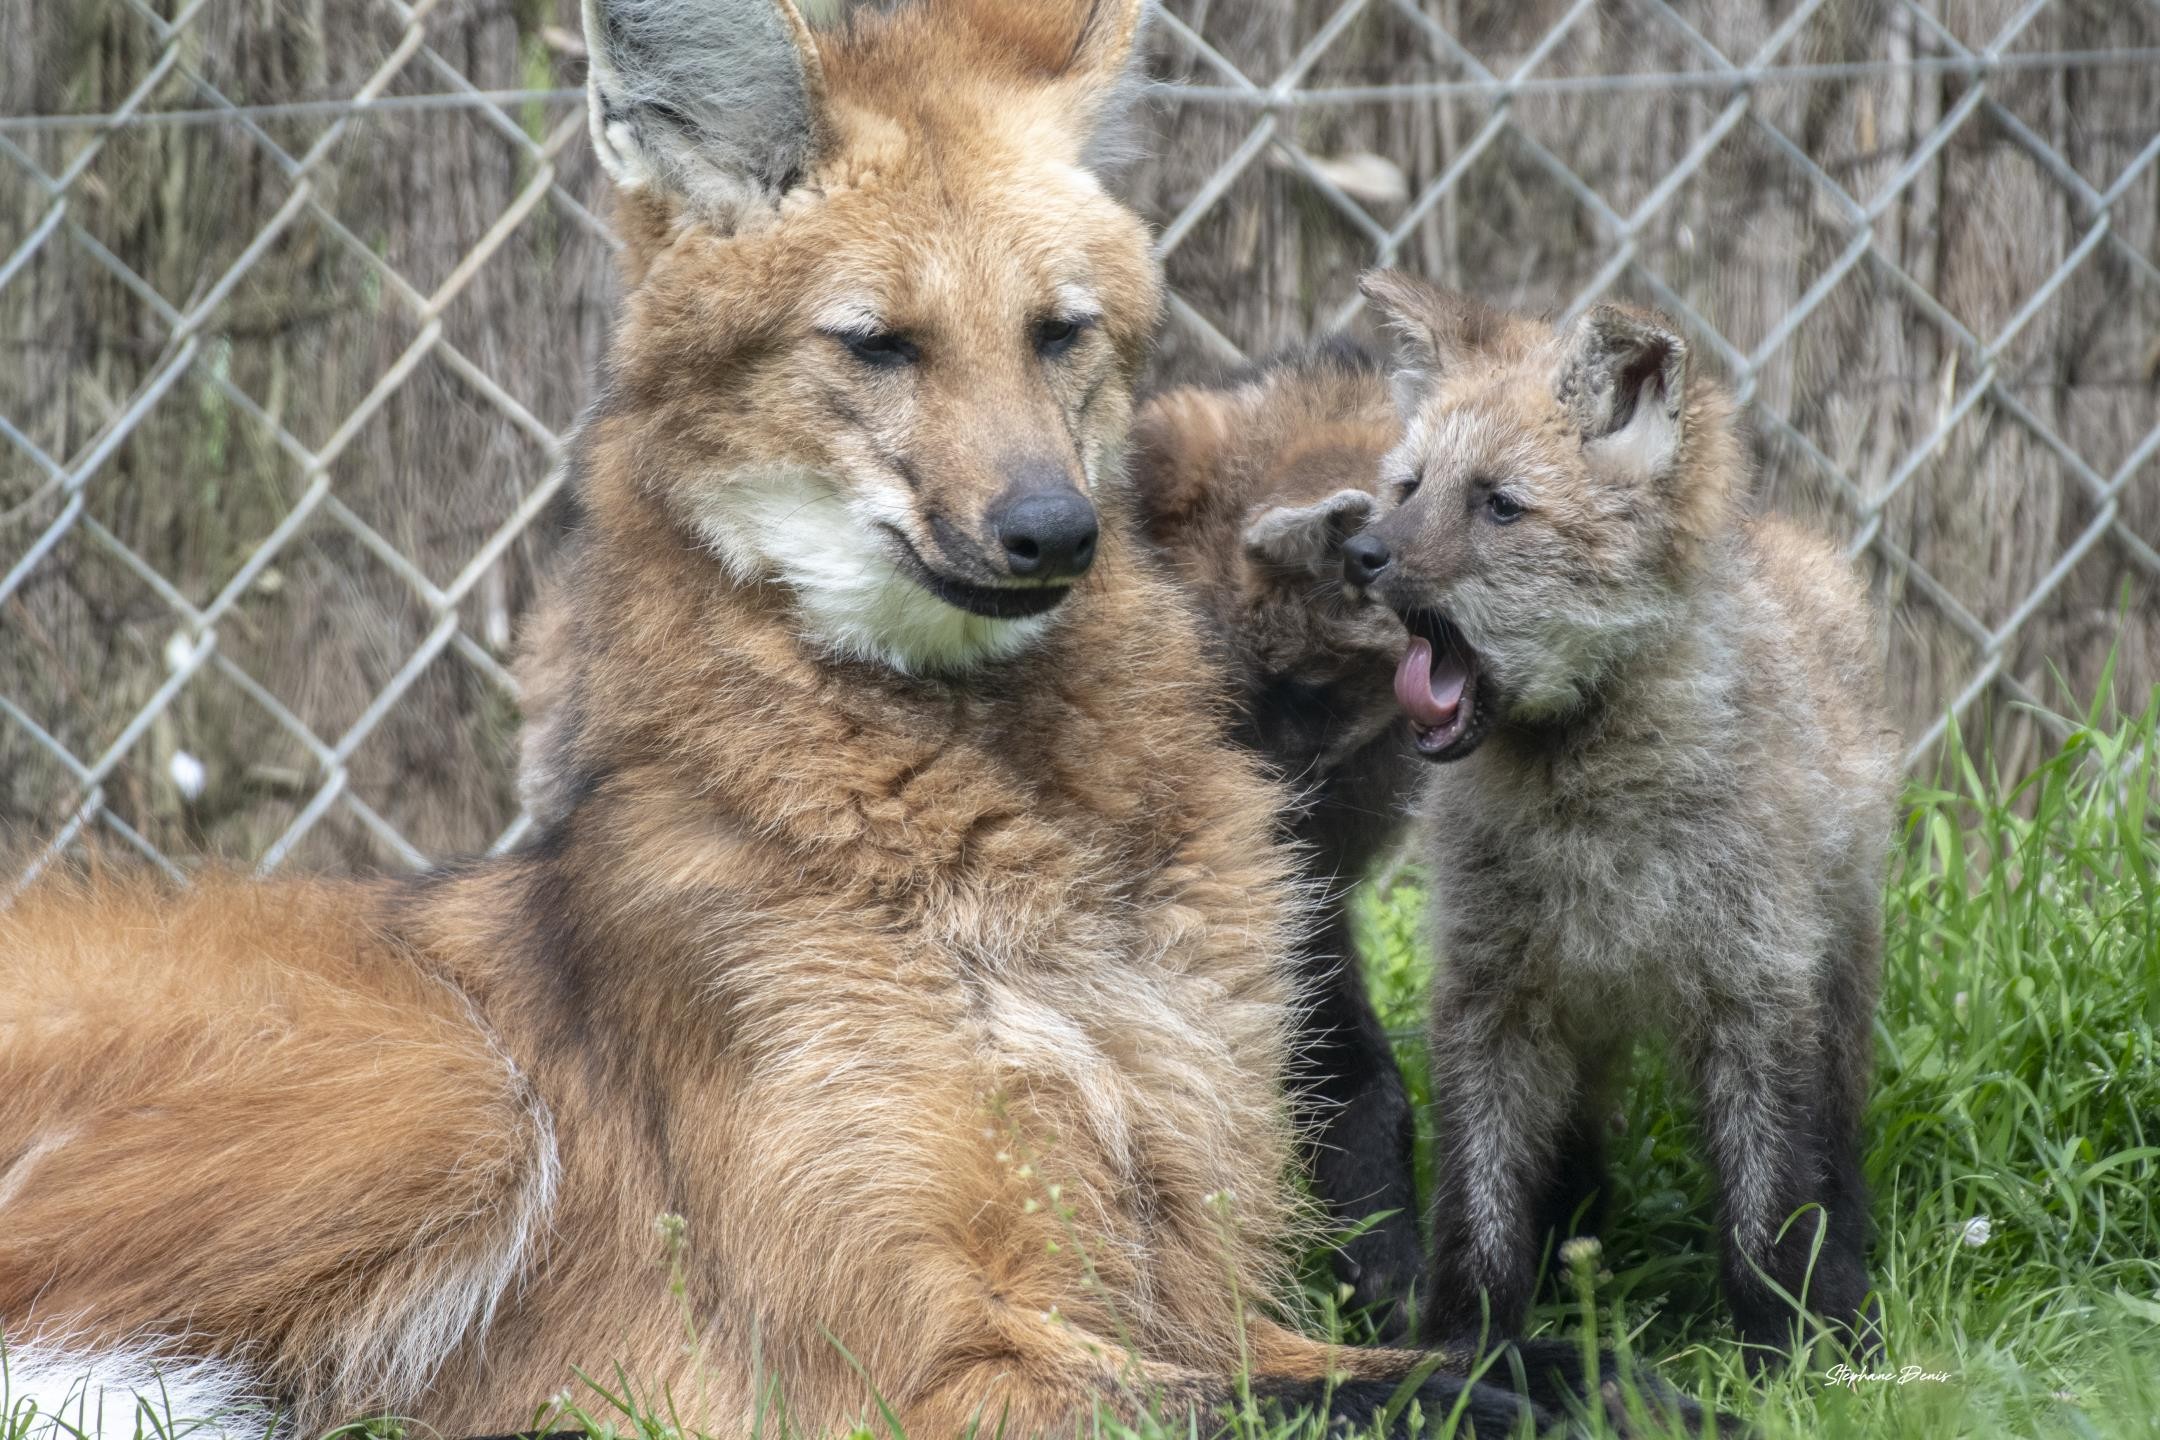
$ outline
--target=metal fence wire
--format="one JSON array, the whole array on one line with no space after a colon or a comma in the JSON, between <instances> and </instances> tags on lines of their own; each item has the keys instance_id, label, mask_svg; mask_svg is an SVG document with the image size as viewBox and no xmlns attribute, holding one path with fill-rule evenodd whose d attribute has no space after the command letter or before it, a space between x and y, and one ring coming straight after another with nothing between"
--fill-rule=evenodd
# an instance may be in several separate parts
<instances>
[{"instance_id":1,"label":"metal fence wire","mask_svg":"<svg viewBox=\"0 0 2160 1440\"><path fill-rule=\"evenodd\" d=\"M509 785L517 690L506 668L515 617L549 548L548 507L612 296L604 188L586 152L575 6L553 0L88 1L0 14L8 81L0 133L0 893L88 839L118 840L174 874L203 853L260 866L423 862L440 849L514 845L527 826ZM2152 684L2150 609L2160 571L2160 264L2160 0L1760 0L1691 6L1678 0L1294 0L1241 4L1172 3L1153 26L1152 156L1130 180L1173 282L1161 367L1173 376L1359 321L1355 272L1377 262L1568 314L1610 295L1645 300L1675 317L1745 404L1767 496L1832 525L1877 574L1914 765L1958 718L2059 698L2050 665L2090 678L2093 656L2119 643L2127 679Z\"/></svg>"}]
</instances>

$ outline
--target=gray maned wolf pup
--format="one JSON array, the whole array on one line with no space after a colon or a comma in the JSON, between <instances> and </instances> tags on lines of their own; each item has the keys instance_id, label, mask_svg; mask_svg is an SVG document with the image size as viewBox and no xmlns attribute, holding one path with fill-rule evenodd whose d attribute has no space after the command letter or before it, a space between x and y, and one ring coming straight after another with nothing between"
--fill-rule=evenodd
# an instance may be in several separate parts
<instances>
[{"instance_id":1,"label":"gray maned wolf pup","mask_svg":"<svg viewBox=\"0 0 2160 1440\"><path fill-rule=\"evenodd\" d=\"M1523 1347L1520 1392L1466 1380L1468 1356L1332 1348L1270 1318L1298 1221L1283 1084L1297 878L1272 834L1280 793L1217 730L1217 698L1185 607L1139 559L1122 465L1133 388L1160 306L1146 229L1097 173L1143 0L920 0L813 30L787 0L586 0L594 144L616 184L624 295L601 385L567 455L581 507L553 641L568 659L550 700L561 814L525 849L386 881L45 884L0 916L0 1310L17 1398L156 1363L190 1387L176 1414L262 1435L247 1399L280 1409L301 1434L382 1412L445 1435L510 1429L579 1371L627 1377L687 1431L845 1433L885 1412L911 1436L1070 1434L1096 1412L1158 1402L1195 1426L1251 1395L1365 1424L1414 1376L1428 1415L1460 1403L1488 1437L1597 1389L1571 1343ZM661 1211L683 1219L679 1307L657 1266Z\"/></svg>"},{"instance_id":2,"label":"gray maned wolf pup","mask_svg":"<svg viewBox=\"0 0 2160 1440\"><path fill-rule=\"evenodd\" d=\"M1294 792L1283 826L1324 897L1319 925L1294 955L1304 997L1293 1038L1294 1070L1314 1189L1341 1227L1377 1217L1336 1254L1336 1269L1357 1307L1389 1306L1382 1328L1404 1329L1400 1306L1423 1269L1412 1169L1413 1115L1392 1049L1366 992L1346 910L1350 891L1408 824L1408 800L1425 773L1388 688L1407 636L1392 613L1349 597L1342 582L1342 546L1373 514L1380 461L1401 430L1379 357L1345 339L1152 396L1136 416L1130 462L1145 531L1201 614L1203 640L1224 673L1232 708L1232 734Z\"/></svg>"},{"instance_id":3,"label":"gray maned wolf pup","mask_svg":"<svg viewBox=\"0 0 2160 1440\"><path fill-rule=\"evenodd\" d=\"M1345 548L1346 579L1384 600L1413 633L1394 684L1421 753L1442 763L1421 806L1446 974L1436 988L1431 1048L1442 1151L1426 1334L1454 1337L1521 1327L1547 1227L1567 1224L1597 1189L1614 1064L1640 1032L1663 1031L1694 1082L1723 1195L1724 1290L1755 1364L1789 1348L1797 1316L1782 1290L1839 1327L1863 1327L1866 1214L1858 1150L1881 960L1881 892L1896 775L1869 610L1855 575L1824 543L1784 524L1735 514L1744 467L1728 396L1689 369L1687 347L1659 317L1607 304L1560 329L1379 272L1365 286L1399 331L1405 436L1383 468L1384 516Z\"/></svg>"}]
</instances>

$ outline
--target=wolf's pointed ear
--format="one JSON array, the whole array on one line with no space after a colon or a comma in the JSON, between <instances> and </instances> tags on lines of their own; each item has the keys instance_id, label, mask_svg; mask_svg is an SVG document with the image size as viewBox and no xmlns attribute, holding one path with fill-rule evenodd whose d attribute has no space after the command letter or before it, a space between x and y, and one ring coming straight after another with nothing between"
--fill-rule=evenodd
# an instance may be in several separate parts
<instances>
[{"instance_id":1,"label":"wolf's pointed ear","mask_svg":"<svg viewBox=\"0 0 2160 1440\"><path fill-rule=\"evenodd\" d=\"M1247 525L1243 539L1247 552L1255 559L1277 567L1321 575L1339 573L1343 543L1367 524L1376 508L1373 496L1359 489L1346 488L1303 507L1276 506L1262 512Z\"/></svg>"},{"instance_id":2,"label":"wolf's pointed ear","mask_svg":"<svg viewBox=\"0 0 2160 1440\"><path fill-rule=\"evenodd\" d=\"M1412 417L1435 381L1492 340L1504 318L1497 311L1468 295L1440 289L1395 270L1375 269L1361 275L1358 288L1396 338L1395 354L1388 374L1398 410L1406 419Z\"/></svg>"},{"instance_id":3,"label":"wolf's pointed ear","mask_svg":"<svg viewBox=\"0 0 2160 1440\"><path fill-rule=\"evenodd\" d=\"M1598 305L1579 318L1568 333L1566 355L1555 381L1555 394L1583 437L1586 458L1613 474L1639 479L1657 478L1671 469L1684 439L1688 346L1657 318L1612 305Z\"/></svg>"},{"instance_id":4,"label":"wolf's pointed ear","mask_svg":"<svg viewBox=\"0 0 2160 1440\"><path fill-rule=\"evenodd\" d=\"M663 192L730 230L756 207L769 206L797 182L826 142L821 69L812 34L790 0L581 0L587 43L590 123L597 154L615 181L625 189Z\"/></svg>"},{"instance_id":5,"label":"wolf's pointed ear","mask_svg":"<svg viewBox=\"0 0 2160 1440\"><path fill-rule=\"evenodd\" d=\"M1066 48L1061 84L1071 94L1074 124L1085 137L1080 163L1099 174L1111 174L1140 158L1140 140L1130 115L1145 85L1137 51L1153 0L1049 0L1045 8L1062 18Z\"/></svg>"}]
</instances>

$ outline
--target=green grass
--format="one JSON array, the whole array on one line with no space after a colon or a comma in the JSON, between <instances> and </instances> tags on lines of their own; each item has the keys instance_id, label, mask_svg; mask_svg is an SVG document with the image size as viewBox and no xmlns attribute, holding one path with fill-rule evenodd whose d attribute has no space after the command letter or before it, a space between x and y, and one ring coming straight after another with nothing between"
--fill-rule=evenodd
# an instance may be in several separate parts
<instances>
[{"instance_id":1,"label":"green grass","mask_svg":"<svg viewBox=\"0 0 2160 1440\"><path fill-rule=\"evenodd\" d=\"M1534 1328L1619 1345L1706 1400L1756 1421L1762 1436L2124 1437L2160 1434L2160 875L2160 689L2135 714L2088 713L2058 753L2029 775L2006 780L1952 742L1935 783L1915 786L1887 897L1889 928L1867 1163L1877 1228L1871 1268L1883 1301L1887 1353L1867 1368L1915 1378L1829 1383L1830 1352L1764 1382L1746 1378L1716 1290L1711 1191L1686 1103L1653 1050L1638 1056L1626 1134L1614 1146L1615 1201L1599 1258L1577 1271L1580 1299L1540 1307ZM1360 918L1371 983L1421 1099L1424 1062L1418 1043L1427 967L1412 876L1364 899ZM611 1404L629 1391L617 1376L554 1422L619 1435L665 1436L664 1406ZM1246 1413L1230 1420L1237 1440L1288 1440L1323 1434L1317 1421ZM1356 1337L1360 1320L1333 1316L1323 1256L1310 1257L1307 1322ZM1186 1417L1132 1428L1104 1417L1090 1429L1112 1440L1156 1440L1202 1433ZM22 1440L36 1432L13 1427L0 1406L0 1440Z\"/></svg>"}]
</instances>

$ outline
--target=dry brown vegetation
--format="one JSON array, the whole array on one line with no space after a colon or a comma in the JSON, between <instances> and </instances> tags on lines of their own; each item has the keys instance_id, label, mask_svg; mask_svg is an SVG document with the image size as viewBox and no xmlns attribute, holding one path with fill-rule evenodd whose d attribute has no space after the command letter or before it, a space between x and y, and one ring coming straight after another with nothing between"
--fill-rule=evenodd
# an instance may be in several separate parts
<instances>
[{"instance_id":1,"label":"dry brown vegetation","mask_svg":"<svg viewBox=\"0 0 2160 1440\"><path fill-rule=\"evenodd\" d=\"M2124 687L2160 678L2160 612L2150 546L2160 542L2160 462L2151 450L2160 348L2160 164L2149 165L2111 204L2112 237L2082 249L2095 216L2016 141L2020 124L2101 192L2160 137L2160 74L2120 64L2004 73L1939 150L1928 137L1967 103L1970 80L1939 72L1763 82L1752 109L1864 205L1920 155L1917 174L1874 219L1874 245L1987 342L2074 256L2068 277L1997 356L1997 385L2108 480L2133 459L2118 518L2141 543L2103 534L2006 647L2003 672L2045 696L2057 670L2083 695L2119 633ZM427 295L445 285L552 156L564 195L599 208L604 190L567 99L478 111L400 111L351 122L330 144L303 206L201 331L193 361L84 489L85 514L199 607L230 583L313 479L221 378L311 450L328 444L425 327L370 253ZM1986 628L2003 624L2102 512L2084 481L1991 397L1960 410L1978 371L1919 304L1860 262L1775 349L1755 380L1762 498L1853 532L1861 518L1793 433L1876 496L1946 415L1961 416L1883 510L1882 532ZM333 115L150 127L115 132L73 187L63 223L0 291L0 415L63 465L79 459L176 352L166 320L94 258L86 236L182 311L205 293L294 192L263 139L298 157L325 135ZM1400 263L1510 305L1564 305L1604 271L1621 244L1535 157L1526 135L1627 215L1710 133L1728 99L1719 90L1528 93L1511 104L1515 125L1465 161L1492 107L1476 96L1285 110L1277 123L1313 156L1391 156L1414 194L1455 166L1460 179L1406 237ZM424 852L485 846L511 820L515 703L492 669L552 547L545 521L520 537L457 606L470 647L439 653L349 757L349 789ZM326 468L332 497L439 586L448 585L549 472L549 451L436 353L423 356ZM1751 119L1742 119L1634 235L1634 256L1743 354L1756 350L1845 251L1855 231L1824 188ZM320 511L249 585L218 629L219 651L328 742L355 724L437 624L425 603L336 516ZM78 525L0 608L0 693L85 759L101 754L165 679L172 608ZM225 674L205 670L140 738L106 786L112 809L167 851L250 857L290 825L323 781L316 758ZM1373 244L1307 177L1263 154L1168 258L1171 285L1211 325L1254 354L1307 335L1339 313ZM613 303L608 245L553 195L540 199L440 312L443 338L549 430L574 423ZM387 0L204 5L147 108L202 107L190 71L239 103L349 97L398 45L406 23ZM159 58L157 31L123 0L37 6L0 6L0 114L96 113L117 107ZM569 0L442 0L421 23L432 54L485 90L574 85L583 73ZM1895 698L1908 736L1918 737L1975 672L1980 652L1913 580L1879 564ZM1239 146L1260 112L1190 102L1159 107L1131 191L1166 224ZM1570 76L1710 68L1680 30L1645 3L1609 0L1574 20L1535 73ZM1174 0L1168 8L1264 85L1337 10L1321 0ZM1391 3L1374 0L1304 77L1310 87L1467 78ZM1946 48L1889 0L1830 0L1805 19L1778 64L1877 61ZM12 847L51 835L78 801L73 780L0 714L0 829ZM1492 71L1509 73L1571 8L1559 0L1425 0L1425 10ZM2160 46L2160 8L2139 0L2055 0L2008 52ZM62 514L67 495L35 459L0 439L0 574ZM1746 57L1796 11L1794 0L1684 1L1675 9L1726 55ZM395 852L339 803L294 852L308 866L375 864ZM14 159L0 152L0 255L32 236L51 202ZM1943 0L1925 8L1978 49L2022 7L2011 0ZM1220 359L1187 321L1171 320L1157 368L1174 376ZM49 175L62 172L90 131L8 132ZM1160 35L1158 73L1218 85L1223 76ZM419 55L386 88L390 96L451 89L447 73ZM190 805L167 777L177 749L204 761L209 788ZM1619 268L1614 293L1656 303L1641 268ZM2033 727L2011 716L2003 740L2029 753ZM1393 228L1409 207L1376 199L1371 216Z\"/></svg>"}]
</instances>

